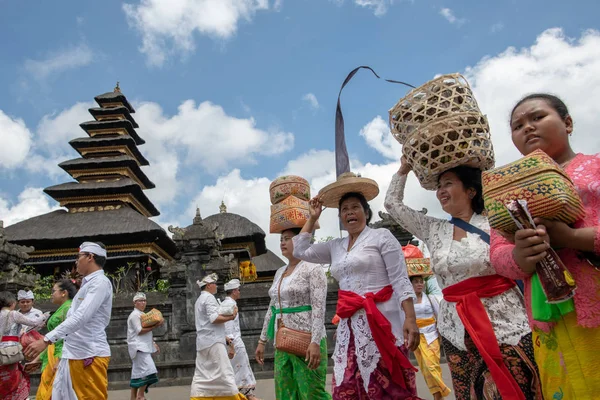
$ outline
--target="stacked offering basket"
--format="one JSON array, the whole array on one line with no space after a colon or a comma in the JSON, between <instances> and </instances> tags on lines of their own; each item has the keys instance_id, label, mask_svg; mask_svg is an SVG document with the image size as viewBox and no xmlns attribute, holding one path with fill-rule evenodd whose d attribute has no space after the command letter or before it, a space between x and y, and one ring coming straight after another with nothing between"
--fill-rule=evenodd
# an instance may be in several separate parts
<instances>
[{"instance_id":1,"label":"stacked offering basket","mask_svg":"<svg viewBox=\"0 0 600 400\"><path fill-rule=\"evenodd\" d=\"M427 189L435 189L440 174L452 168L463 165L486 170L494 166L494 155L487 118L481 113L466 79L459 74L452 74L439 77L411 91L390 110L390 125L392 134L403 147L403 153L423 187Z\"/></svg>"}]
</instances>

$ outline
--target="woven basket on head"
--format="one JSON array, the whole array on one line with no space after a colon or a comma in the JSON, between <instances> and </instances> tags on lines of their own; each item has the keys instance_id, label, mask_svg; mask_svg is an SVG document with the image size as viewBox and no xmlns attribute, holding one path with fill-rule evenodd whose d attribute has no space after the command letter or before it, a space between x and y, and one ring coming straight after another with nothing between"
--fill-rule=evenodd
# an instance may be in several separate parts
<instances>
[{"instance_id":1,"label":"woven basket on head","mask_svg":"<svg viewBox=\"0 0 600 400\"><path fill-rule=\"evenodd\" d=\"M489 131L489 127L486 117L478 113L461 113L437 120L415 131L408 139L403 146L403 153L423 188L431 190L436 189L439 175L449 169L462 165L488 170L494 166L494 153Z\"/></svg>"},{"instance_id":2,"label":"woven basket on head","mask_svg":"<svg viewBox=\"0 0 600 400\"><path fill-rule=\"evenodd\" d=\"M400 144L404 144L410 135L420 127L434 120L456 113L472 112L480 113L478 105L467 81L462 75L457 73L438 77L411 91L394 106L389 112L389 121L392 134Z\"/></svg>"}]
</instances>

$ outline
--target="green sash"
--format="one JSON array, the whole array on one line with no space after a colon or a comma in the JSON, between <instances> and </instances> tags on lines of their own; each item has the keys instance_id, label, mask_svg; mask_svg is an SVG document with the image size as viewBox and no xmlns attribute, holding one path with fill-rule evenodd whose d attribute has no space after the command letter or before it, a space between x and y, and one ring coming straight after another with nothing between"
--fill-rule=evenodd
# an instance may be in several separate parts
<instances>
[{"instance_id":1,"label":"green sash","mask_svg":"<svg viewBox=\"0 0 600 400\"><path fill-rule=\"evenodd\" d=\"M563 302L555 304L551 304L547 303L547 298L544 292L539 278L537 273L534 273L531 279L531 302L533 319L542 322L556 322L563 316L575 310L573 298Z\"/></svg>"},{"instance_id":2,"label":"green sash","mask_svg":"<svg viewBox=\"0 0 600 400\"><path fill-rule=\"evenodd\" d=\"M270 320L267 333L267 337L272 340L275 334L275 325L276 315L280 313L287 314L303 312L312 310L312 305L303 305L305 306L289 307L281 309L277 309L273 306L271 306L271 310L272 314Z\"/></svg>"}]
</instances>

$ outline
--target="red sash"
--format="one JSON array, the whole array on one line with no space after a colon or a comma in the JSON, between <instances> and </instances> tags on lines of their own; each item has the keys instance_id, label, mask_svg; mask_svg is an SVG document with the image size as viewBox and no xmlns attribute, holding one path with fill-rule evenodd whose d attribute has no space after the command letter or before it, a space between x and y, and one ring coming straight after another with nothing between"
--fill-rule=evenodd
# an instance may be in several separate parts
<instances>
[{"instance_id":1,"label":"red sash","mask_svg":"<svg viewBox=\"0 0 600 400\"><path fill-rule=\"evenodd\" d=\"M501 395L504 400L525 400L525 397L517 383L504 363L497 339L494 332L488 315L480 299L493 297L505 292L515 286L515 281L498 275L487 276L470 278L446 288L442 291L446 301L456 303L457 312L467 331L484 360Z\"/></svg>"},{"instance_id":2,"label":"red sash","mask_svg":"<svg viewBox=\"0 0 600 400\"><path fill-rule=\"evenodd\" d=\"M402 370L406 369L417 371L406 356L396 347L395 338L392 333L391 324L376 306L376 303L384 302L390 299L393 293L392 285L388 285L376 293L367 293L364 298L354 292L341 290L338 291L338 300L336 313L341 318L349 318L361 309L365 309L369 326L374 340L381 355L382 359L394 382L404 388L407 387Z\"/></svg>"}]
</instances>

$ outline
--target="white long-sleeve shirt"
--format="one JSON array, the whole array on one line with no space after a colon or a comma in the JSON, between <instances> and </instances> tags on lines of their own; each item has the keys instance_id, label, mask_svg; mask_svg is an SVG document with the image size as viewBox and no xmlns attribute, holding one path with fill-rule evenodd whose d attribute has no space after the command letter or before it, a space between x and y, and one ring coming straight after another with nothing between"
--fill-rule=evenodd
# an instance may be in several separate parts
<instances>
[{"instance_id":1,"label":"white long-sleeve shirt","mask_svg":"<svg viewBox=\"0 0 600 400\"><path fill-rule=\"evenodd\" d=\"M224 324L216 324L212 323L218 318L219 305L214 295L204 290L198 298L195 304L195 322L197 335L196 342L196 352L208 348L217 343L221 343L225 344L226 340L225 328Z\"/></svg>"},{"instance_id":2,"label":"white long-sleeve shirt","mask_svg":"<svg viewBox=\"0 0 600 400\"><path fill-rule=\"evenodd\" d=\"M111 281L105 276L102 269L83 278L81 287L73 300L65 321L52 331L45 335L52 343L64 338L62 358L78 360L94 357L109 357L111 354L105 330L109 323L111 316L113 291Z\"/></svg>"},{"instance_id":3,"label":"white long-sleeve shirt","mask_svg":"<svg viewBox=\"0 0 600 400\"><path fill-rule=\"evenodd\" d=\"M140 335L142 328L141 317L144 313L138 309L134 309L128 318L127 323L127 340L129 355L133 359L138 351L148 353L153 353L155 350L153 344L153 333L150 331L144 334Z\"/></svg>"}]
</instances>

